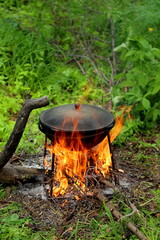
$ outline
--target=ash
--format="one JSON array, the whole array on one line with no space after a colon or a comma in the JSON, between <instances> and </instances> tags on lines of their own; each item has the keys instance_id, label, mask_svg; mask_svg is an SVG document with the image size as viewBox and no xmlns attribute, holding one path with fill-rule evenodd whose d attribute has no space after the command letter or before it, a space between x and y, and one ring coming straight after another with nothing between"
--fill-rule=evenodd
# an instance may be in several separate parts
<instances>
[{"instance_id":1,"label":"ash","mask_svg":"<svg viewBox=\"0 0 160 240\"><path fill-rule=\"evenodd\" d=\"M22 185L19 185L18 190L20 193L29 197L33 197L44 200L47 200L47 187L49 187L43 184L37 183L26 183Z\"/></svg>"}]
</instances>

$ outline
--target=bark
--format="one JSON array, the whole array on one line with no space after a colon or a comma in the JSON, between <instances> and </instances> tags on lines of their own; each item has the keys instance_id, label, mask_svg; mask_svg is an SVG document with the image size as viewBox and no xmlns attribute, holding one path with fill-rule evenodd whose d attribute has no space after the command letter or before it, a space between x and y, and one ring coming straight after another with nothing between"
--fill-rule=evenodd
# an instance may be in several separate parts
<instances>
[{"instance_id":1,"label":"bark","mask_svg":"<svg viewBox=\"0 0 160 240\"><path fill-rule=\"evenodd\" d=\"M47 172L47 176L46 174L46 170L44 169L39 169L26 167L18 166L14 166L10 164L8 164L1 169L0 170L0 181L1 183L14 184L18 182L26 182L32 180L30 179L34 179L34 181L42 181L42 176L43 178L51 175L50 171Z\"/></svg>"},{"instance_id":2,"label":"bark","mask_svg":"<svg viewBox=\"0 0 160 240\"><path fill-rule=\"evenodd\" d=\"M96 196L100 201L105 202L105 203L113 215L113 216L119 220L121 220L124 216L113 206L115 205L113 205L107 201L106 200L106 199L102 193L99 189L94 189L94 192ZM127 222L126 223L127 227L141 240L149 240L133 223L129 221Z\"/></svg>"},{"instance_id":3,"label":"bark","mask_svg":"<svg viewBox=\"0 0 160 240\"><path fill-rule=\"evenodd\" d=\"M14 153L19 143L24 131L27 121L31 111L34 109L46 106L50 103L49 102L48 97L45 96L40 98L27 100L26 101L23 105L20 111L18 116L13 130L4 148L0 154L0 169L4 167L5 165L10 159Z\"/></svg>"}]
</instances>

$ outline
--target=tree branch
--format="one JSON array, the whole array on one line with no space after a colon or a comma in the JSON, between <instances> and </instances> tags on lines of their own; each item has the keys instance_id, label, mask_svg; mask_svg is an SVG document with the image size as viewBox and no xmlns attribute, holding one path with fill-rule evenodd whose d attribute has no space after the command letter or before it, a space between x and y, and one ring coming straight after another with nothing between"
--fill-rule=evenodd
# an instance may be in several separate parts
<instances>
[{"instance_id":1,"label":"tree branch","mask_svg":"<svg viewBox=\"0 0 160 240\"><path fill-rule=\"evenodd\" d=\"M109 41L104 40L97 37L95 37L91 35L86 33L82 33L77 31L75 31L72 29L70 29L71 32L82 36L86 36L90 38L91 41L95 40L96 41L103 42L104 43L111 44L111 42Z\"/></svg>"},{"instance_id":2,"label":"tree branch","mask_svg":"<svg viewBox=\"0 0 160 240\"><path fill-rule=\"evenodd\" d=\"M48 97L45 96L40 98L35 99L27 100L26 101L23 105L20 111L18 116L13 130L2 152L0 152L0 169L4 167L5 165L10 159L14 153L19 143L24 131L27 121L31 111L34 109L46 106L50 103L49 102Z\"/></svg>"},{"instance_id":3,"label":"tree branch","mask_svg":"<svg viewBox=\"0 0 160 240\"><path fill-rule=\"evenodd\" d=\"M86 75L86 73L81 64L80 61L76 60L76 62L80 69L83 75Z\"/></svg>"}]
</instances>

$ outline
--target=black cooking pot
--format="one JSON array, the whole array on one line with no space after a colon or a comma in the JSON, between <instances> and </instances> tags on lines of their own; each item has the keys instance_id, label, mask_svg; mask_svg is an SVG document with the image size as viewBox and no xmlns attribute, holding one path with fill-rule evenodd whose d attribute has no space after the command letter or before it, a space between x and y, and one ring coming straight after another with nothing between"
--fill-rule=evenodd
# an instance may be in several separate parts
<instances>
[{"instance_id":1,"label":"black cooking pot","mask_svg":"<svg viewBox=\"0 0 160 240\"><path fill-rule=\"evenodd\" d=\"M64 105L53 108L42 112L39 119L39 128L51 141L54 146L56 141L60 142L62 135L65 139L65 147L70 147L70 150L81 150L84 146L87 150L95 146L103 140L114 125L115 121L112 115L109 111L99 107L86 104L67 104L69 105ZM80 135L81 141L80 145L78 139Z\"/></svg>"}]
</instances>

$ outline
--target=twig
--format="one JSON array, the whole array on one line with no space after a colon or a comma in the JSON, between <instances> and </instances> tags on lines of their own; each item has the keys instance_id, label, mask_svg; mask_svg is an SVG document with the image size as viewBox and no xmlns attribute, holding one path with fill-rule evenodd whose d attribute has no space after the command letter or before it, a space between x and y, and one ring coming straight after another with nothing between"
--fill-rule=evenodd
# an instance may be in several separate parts
<instances>
[{"instance_id":1,"label":"twig","mask_svg":"<svg viewBox=\"0 0 160 240\"><path fill-rule=\"evenodd\" d=\"M89 10L96 13L101 14L105 14L103 12L95 10L94 9L89 7L90 6L85 5L84 7ZM79 1L82 5L83 7L83 2L80 0Z\"/></svg>"},{"instance_id":2,"label":"twig","mask_svg":"<svg viewBox=\"0 0 160 240\"><path fill-rule=\"evenodd\" d=\"M74 175L73 177L70 176L65 172L66 177L71 180L73 181L74 185L76 188L80 193L80 194L85 195L85 191L77 184L77 180L81 182L82 184L83 182Z\"/></svg>"},{"instance_id":3,"label":"twig","mask_svg":"<svg viewBox=\"0 0 160 240\"><path fill-rule=\"evenodd\" d=\"M100 68L98 63L93 56L90 50L90 48L91 47L87 46L86 39L85 41L84 39L83 44L86 50L86 54L88 55L89 59L93 66L95 70L94 72L97 73L98 77L101 78L101 77L107 82L108 80L104 73L102 72L101 68Z\"/></svg>"},{"instance_id":4,"label":"twig","mask_svg":"<svg viewBox=\"0 0 160 240\"><path fill-rule=\"evenodd\" d=\"M112 18L110 19L111 27L111 40L112 44L111 42L112 50L112 57L113 71L113 79L116 74L116 52L114 51L115 47L115 26Z\"/></svg>"},{"instance_id":5,"label":"twig","mask_svg":"<svg viewBox=\"0 0 160 240\"><path fill-rule=\"evenodd\" d=\"M103 192L96 188L95 187L94 192L95 194L98 199L106 204L109 209L114 216L119 220L121 220L124 216L113 206L115 205L113 205L107 201L106 200L106 199L102 193ZM149 240L134 224L128 221L129 222L126 222L127 227L141 240Z\"/></svg>"},{"instance_id":6,"label":"twig","mask_svg":"<svg viewBox=\"0 0 160 240\"><path fill-rule=\"evenodd\" d=\"M84 36L82 35L84 35L89 37L91 41L92 40L99 41L104 43L111 44L111 42L109 41L103 40L99 38L98 38L86 33L83 33L75 31L72 29L70 29L71 32L77 34Z\"/></svg>"},{"instance_id":7,"label":"twig","mask_svg":"<svg viewBox=\"0 0 160 240\"><path fill-rule=\"evenodd\" d=\"M86 73L81 64L80 65L80 61L76 60L76 62L83 74L84 75L86 75Z\"/></svg>"},{"instance_id":8,"label":"twig","mask_svg":"<svg viewBox=\"0 0 160 240\"><path fill-rule=\"evenodd\" d=\"M152 199L154 198L150 199L147 201L139 205L141 207L146 205L150 202L154 200Z\"/></svg>"},{"instance_id":9,"label":"twig","mask_svg":"<svg viewBox=\"0 0 160 240\"><path fill-rule=\"evenodd\" d=\"M131 207L133 211L130 213L126 215L122 216L120 220L121 220L132 215L133 215L133 214L138 212L138 210L134 204L132 203L130 203L130 207Z\"/></svg>"},{"instance_id":10,"label":"twig","mask_svg":"<svg viewBox=\"0 0 160 240\"><path fill-rule=\"evenodd\" d=\"M112 73L111 71L110 82L110 93L112 93L114 82L114 78L113 69L113 65L111 61L109 56L108 55L107 59L110 66Z\"/></svg>"}]
</instances>

